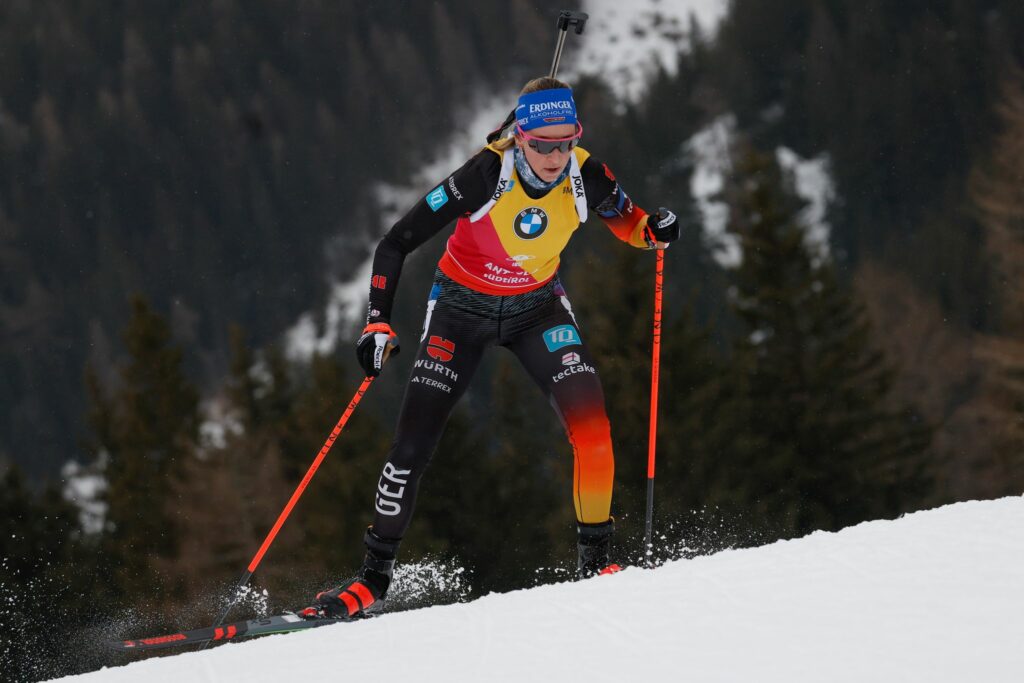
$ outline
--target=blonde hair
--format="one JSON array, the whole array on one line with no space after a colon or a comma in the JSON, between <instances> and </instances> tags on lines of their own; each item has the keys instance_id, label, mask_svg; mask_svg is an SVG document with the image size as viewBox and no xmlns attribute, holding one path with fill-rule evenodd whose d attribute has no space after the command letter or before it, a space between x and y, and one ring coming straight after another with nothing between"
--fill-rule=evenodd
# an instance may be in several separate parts
<instances>
[{"instance_id":1,"label":"blonde hair","mask_svg":"<svg viewBox=\"0 0 1024 683\"><path fill-rule=\"evenodd\" d=\"M571 88L568 84L557 79L547 76L533 79L526 83L519 94L522 95L539 91L552 89ZM515 143L514 126L513 131L493 143L492 147L499 151L503 151L512 147Z\"/></svg>"}]
</instances>

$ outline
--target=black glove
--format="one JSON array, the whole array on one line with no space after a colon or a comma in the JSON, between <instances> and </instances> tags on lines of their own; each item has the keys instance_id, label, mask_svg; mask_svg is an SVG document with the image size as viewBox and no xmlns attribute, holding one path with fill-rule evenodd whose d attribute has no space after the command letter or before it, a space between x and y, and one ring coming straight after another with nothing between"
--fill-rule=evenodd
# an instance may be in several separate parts
<instances>
[{"instance_id":1,"label":"black glove","mask_svg":"<svg viewBox=\"0 0 1024 683\"><path fill-rule=\"evenodd\" d=\"M357 342L356 353L359 363L368 377L377 377L389 355L397 355L400 350L398 337L387 323L379 322L367 325Z\"/></svg>"},{"instance_id":2,"label":"black glove","mask_svg":"<svg viewBox=\"0 0 1024 683\"><path fill-rule=\"evenodd\" d=\"M680 238L680 225L676 215L670 210L664 207L660 207L657 213L648 216L647 222L646 237L650 246L654 246L652 242L670 243Z\"/></svg>"}]
</instances>

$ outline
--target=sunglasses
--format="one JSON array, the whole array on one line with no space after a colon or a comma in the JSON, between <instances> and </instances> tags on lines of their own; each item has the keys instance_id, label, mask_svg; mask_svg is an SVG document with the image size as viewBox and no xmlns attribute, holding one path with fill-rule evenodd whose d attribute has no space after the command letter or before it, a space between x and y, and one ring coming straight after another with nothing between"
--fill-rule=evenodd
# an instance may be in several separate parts
<instances>
[{"instance_id":1,"label":"sunglasses","mask_svg":"<svg viewBox=\"0 0 1024 683\"><path fill-rule=\"evenodd\" d=\"M532 149L543 155L549 154L557 149L563 153L567 153L573 149L578 143L583 133L583 128L581 124L577 122L577 130L575 134L571 136L560 138L542 138L533 136L525 132L522 128L517 125L517 134L523 138Z\"/></svg>"}]
</instances>

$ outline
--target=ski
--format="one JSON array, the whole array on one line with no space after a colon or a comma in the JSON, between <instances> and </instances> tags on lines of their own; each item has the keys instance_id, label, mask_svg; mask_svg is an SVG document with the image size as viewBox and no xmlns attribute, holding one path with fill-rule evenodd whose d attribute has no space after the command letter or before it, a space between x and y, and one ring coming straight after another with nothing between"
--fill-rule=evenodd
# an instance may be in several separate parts
<instances>
[{"instance_id":1,"label":"ski","mask_svg":"<svg viewBox=\"0 0 1024 683\"><path fill-rule=\"evenodd\" d=\"M223 641L277 633L289 632L349 621L351 619L324 618L306 619L294 614L287 613L264 618L237 622L215 627L207 627L159 636L132 640L117 641L111 644L114 649L125 651L155 649L203 643L211 641Z\"/></svg>"}]
</instances>

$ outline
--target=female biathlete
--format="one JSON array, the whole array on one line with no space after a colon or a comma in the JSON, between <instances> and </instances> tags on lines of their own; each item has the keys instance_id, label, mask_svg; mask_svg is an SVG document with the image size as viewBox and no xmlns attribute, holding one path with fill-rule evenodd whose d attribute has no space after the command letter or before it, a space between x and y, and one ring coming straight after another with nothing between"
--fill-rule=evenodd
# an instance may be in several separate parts
<instances>
[{"instance_id":1,"label":"female biathlete","mask_svg":"<svg viewBox=\"0 0 1024 683\"><path fill-rule=\"evenodd\" d=\"M380 610L389 587L398 546L409 525L420 479L437 445L451 410L468 386L486 348L500 344L513 352L550 400L562 422L574 452L573 496L578 525L579 575L584 577L618 570L609 558L613 521L610 515L614 464L610 431L600 379L557 274L560 253L591 210L598 214L618 238L637 248L660 248L680 236L675 214L664 209L651 216L630 201L609 169L578 145L582 132L570 87L561 81L546 77L528 82L519 97L513 134L487 146L428 193L384 236L374 255L366 328L357 343L358 360L368 376L378 376L389 352L397 352L397 337L388 324L403 262L408 254L457 218L457 224L434 276L418 351L400 410L395 437L377 487L374 519L365 536L367 552L361 571L338 588L318 594L315 604L301 612L305 617L359 618Z\"/></svg>"}]
</instances>

